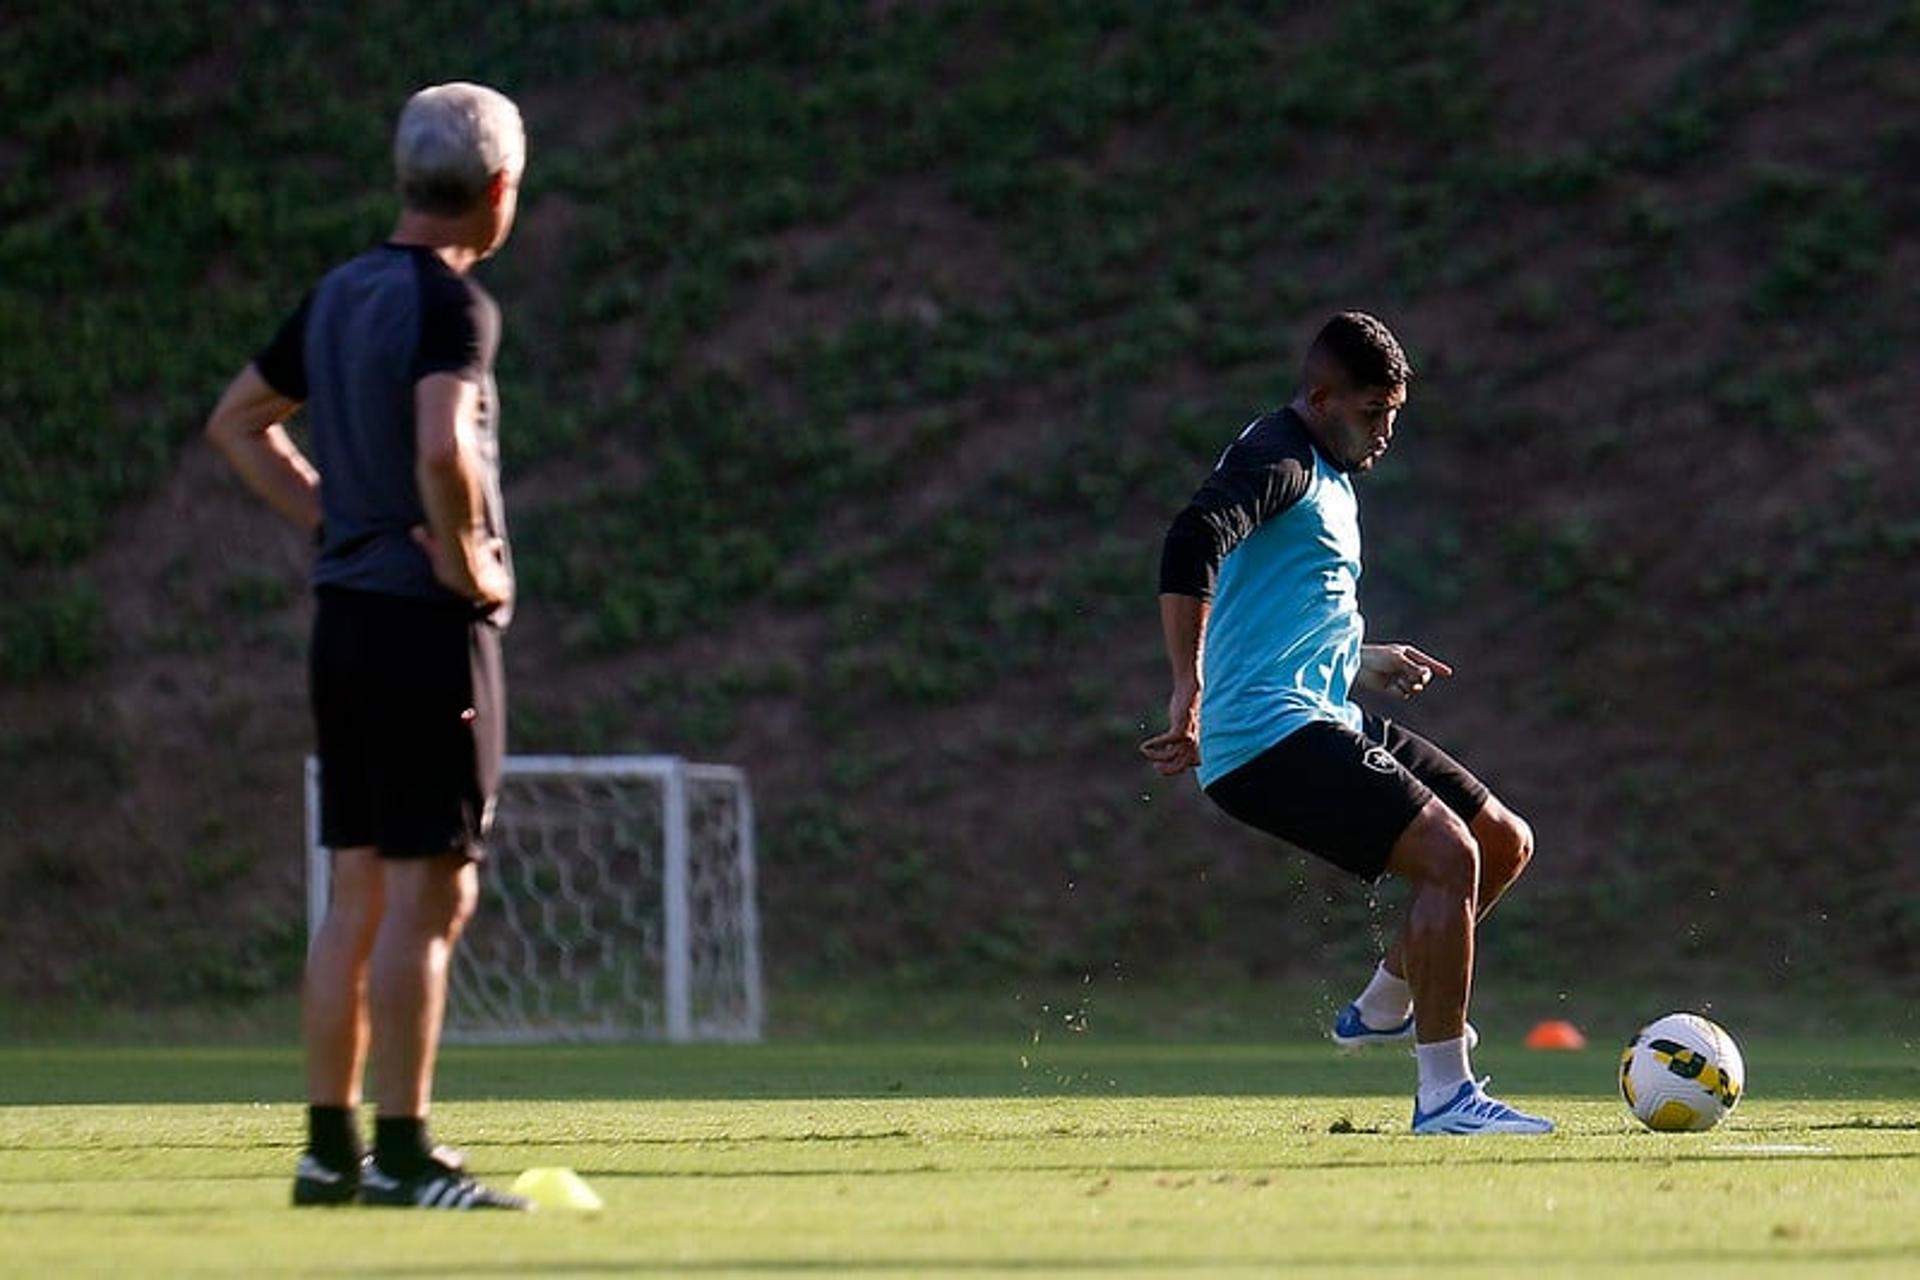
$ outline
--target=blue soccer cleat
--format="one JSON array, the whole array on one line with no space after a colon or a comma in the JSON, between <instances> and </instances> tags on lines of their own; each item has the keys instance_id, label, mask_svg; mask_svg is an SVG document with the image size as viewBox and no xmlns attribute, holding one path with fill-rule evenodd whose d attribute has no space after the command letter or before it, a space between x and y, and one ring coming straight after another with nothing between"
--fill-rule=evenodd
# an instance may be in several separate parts
<instances>
[{"instance_id":1,"label":"blue soccer cleat","mask_svg":"<svg viewBox=\"0 0 1920 1280\"><path fill-rule=\"evenodd\" d=\"M1414 1019L1411 1014L1401 1023L1391 1028L1379 1029L1368 1026L1361 1017L1357 1003L1350 1003L1340 1011L1328 1035L1337 1048L1350 1051L1373 1045L1400 1044L1412 1045L1414 1033ZM1477 1046L1479 1039L1477 1031L1470 1022L1464 1026L1468 1052Z\"/></svg>"},{"instance_id":2,"label":"blue soccer cleat","mask_svg":"<svg viewBox=\"0 0 1920 1280\"><path fill-rule=\"evenodd\" d=\"M1412 1132L1417 1135L1546 1134L1554 1131L1554 1124L1547 1119L1521 1112L1485 1093L1486 1080L1463 1082L1448 1101L1431 1112L1423 1114L1416 1099L1412 1122Z\"/></svg>"},{"instance_id":3,"label":"blue soccer cleat","mask_svg":"<svg viewBox=\"0 0 1920 1280\"><path fill-rule=\"evenodd\" d=\"M1349 1003L1340 1011L1333 1024L1329 1035L1334 1044L1341 1049L1356 1049L1370 1045L1391 1044L1411 1042L1414 1031L1414 1018L1410 1013L1404 1021L1391 1028L1379 1029L1368 1026L1362 1018L1357 1003Z\"/></svg>"}]
</instances>

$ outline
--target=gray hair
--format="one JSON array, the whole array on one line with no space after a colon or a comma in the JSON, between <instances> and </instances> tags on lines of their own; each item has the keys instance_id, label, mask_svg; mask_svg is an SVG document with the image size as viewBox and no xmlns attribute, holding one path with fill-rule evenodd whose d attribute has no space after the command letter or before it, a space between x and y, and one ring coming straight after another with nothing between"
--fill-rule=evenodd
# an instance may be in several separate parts
<instances>
[{"instance_id":1,"label":"gray hair","mask_svg":"<svg viewBox=\"0 0 1920 1280\"><path fill-rule=\"evenodd\" d=\"M494 174L504 172L517 181L525 165L525 134L520 112L511 100L491 88L466 82L453 82L424 88L410 98L400 116L394 138L394 161L402 199L407 206L428 213L452 216L468 212L482 199Z\"/></svg>"}]
</instances>

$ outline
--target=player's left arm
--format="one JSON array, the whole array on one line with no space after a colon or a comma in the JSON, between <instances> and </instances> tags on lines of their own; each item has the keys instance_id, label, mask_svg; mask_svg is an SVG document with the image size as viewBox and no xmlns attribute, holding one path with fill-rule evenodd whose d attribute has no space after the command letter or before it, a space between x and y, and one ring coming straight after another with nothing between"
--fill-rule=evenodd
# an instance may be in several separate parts
<instances>
[{"instance_id":1,"label":"player's left arm","mask_svg":"<svg viewBox=\"0 0 1920 1280\"><path fill-rule=\"evenodd\" d=\"M316 531L322 522L318 473L294 443L283 426L300 404L274 388L251 362L230 383L206 422L205 437L221 452L246 485L278 513L304 531Z\"/></svg>"},{"instance_id":2,"label":"player's left arm","mask_svg":"<svg viewBox=\"0 0 1920 1280\"><path fill-rule=\"evenodd\" d=\"M504 563L502 541L484 526L482 486L475 436L481 390L476 382L450 373L433 373L416 384L416 480L427 522L414 530L414 539L428 555L438 581L455 593L489 608L504 604L511 596L512 581Z\"/></svg>"},{"instance_id":3,"label":"player's left arm","mask_svg":"<svg viewBox=\"0 0 1920 1280\"><path fill-rule=\"evenodd\" d=\"M1411 645L1400 643L1362 645L1360 666L1355 685L1360 691L1395 695L1408 701L1424 692L1435 677L1448 678L1454 674L1451 666Z\"/></svg>"}]
</instances>

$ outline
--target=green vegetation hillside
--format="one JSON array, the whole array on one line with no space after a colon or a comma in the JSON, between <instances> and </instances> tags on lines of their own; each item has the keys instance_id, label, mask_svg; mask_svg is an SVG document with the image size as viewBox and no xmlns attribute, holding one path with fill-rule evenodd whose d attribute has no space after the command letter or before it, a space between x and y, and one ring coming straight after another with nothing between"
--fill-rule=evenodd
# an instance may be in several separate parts
<instances>
[{"instance_id":1,"label":"green vegetation hillside","mask_svg":"<svg viewBox=\"0 0 1920 1280\"><path fill-rule=\"evenodd\" d=\"M1317 973L1360 964L1374 912L1360 890L1244 835L1133 754L1165 701L1153 582L1164 523L1244 421L1287 397L1295 354L1328 310L1362 305L1396 325L1420 372L1393 457L1364 484L1371 631L1417 639L1460 671L1408 717L1485 773L1541 834L1536 873L1486 935L1485 964L1559 986L1598 980L1597 954L1656 976L1678 1005L1730 968L1778 985L1915 971L1920 954L1920 775L1911 752L1920 679L1920 428L1913 413L1920 12L1910 1L1558 4L1542 0L1204 4L554 0L236 6L188 1L129 9L89 1L0 18L0 717L0 983L26 999L234 997L289 987L301 953L299 760L306 748L300 541L247 498L195 438L206 407L318 272L386 231L388 128L406 93L435 79L483 79L523 102L533 153L516 237L484 275L507 313L500 367L523 606L511 640L515 750L672 751L747 764L760 792L769 958L784 977L1041 975L1102 982L1185 973Z\"/></svg>"}]
</instances>

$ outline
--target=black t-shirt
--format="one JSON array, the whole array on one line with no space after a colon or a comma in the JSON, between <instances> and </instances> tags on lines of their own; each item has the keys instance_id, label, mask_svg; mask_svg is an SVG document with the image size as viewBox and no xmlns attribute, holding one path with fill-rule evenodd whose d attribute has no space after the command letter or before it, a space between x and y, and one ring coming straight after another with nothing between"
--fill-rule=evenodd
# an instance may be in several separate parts
<instances>
[{"instance_id":1,"label":"black t-shirt","mask_svg":"<svg viewBox=\"0 0 1920 1280\"><path fill-rule=\"evenodd\" d=\"M304 403L323 511L321 543L311 576L314 584L441 602L465 603L439 583L411 531L427 522L415 475L416 443L415 385L429 375L447 373L477 383L481 394L476 437L483 482L483 519L488 532L506 541L498 468L498 397L491 369L499 339L499 308L477 283L450 270L430 248L386 244L344 263L321 280L253 360L258 372L277 392ZM492 621L504 627L511 604L493 611Z\"/></svg>"}]
</instances>

